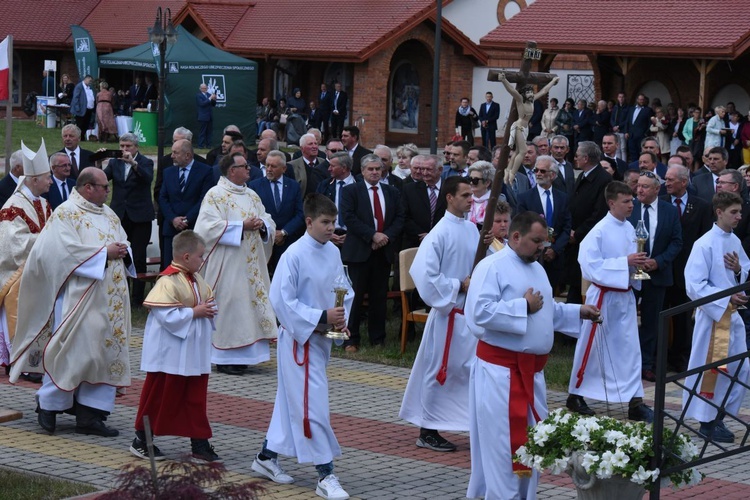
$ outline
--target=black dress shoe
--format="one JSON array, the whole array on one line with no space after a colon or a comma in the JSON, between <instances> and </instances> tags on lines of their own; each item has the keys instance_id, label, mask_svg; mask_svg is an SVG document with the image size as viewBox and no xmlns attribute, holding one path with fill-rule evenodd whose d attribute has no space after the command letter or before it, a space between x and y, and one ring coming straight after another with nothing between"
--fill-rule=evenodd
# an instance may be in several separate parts
<instances>
[{"instance_id":1,"label":"black dress shoe","mask_svg":"<svg viewBox=\"0 0 750 500\"><path fill-rule=\"evenodd\" d=\"M36 412L38 415L37 419L39 424L43 429L51 434L55 432L56 426L56 412L52 411L42 410L37 404Z\"/></svg>"},{"instance_id":2,"label":"black dress shoe","mask_svg":"<svg viewBox=\"0 0 750 500\"><path fill-rule=\"evenodd\" d=\"M641 404L633 408L629 408L628 413L628 419L630 420L644 422L649 423L653 423L654 417L654 413L651 408L644 404Z\"/></svg>"},{"instance_id":3,"label":"black dress shoe","mask_svg":"<svg viewBox=\"0 0 750 500\"><path fill-rule=\"evenodd\" d=\"M586 416L594 416L595 412L588 406L583 397L575 395L569 395L566 402L566 407L572 412L580 414Z\"/></svg>"},{"instance_id":4,"label":"black dress shoe","mask_svg":"<svg viewBox=\"0 0 750 500\"><path fill-rule=\"evenodd\" d=\"M19 378L33 383L40 384L42 383L43 375L38 373L22 373Z\"/></svg>"},{"instance_id":5,"label":"black dress shoe","mask_svg":"<svg viewBox=\"0 0 750 500\"><path fill-rule=\"evenodd\" d=\"M119 431L113 428L107 426L100 420L94 420L86 425L76 425L75 432L79 434L91 435L95 435L103 437L115 437L119 435Z\"/></svg>"},{"instance_id":6,"label":"black dress shoe","mask_svg":"<svg viewBox=\"0 0 750 500\"><path fill-rule=\"evenodd\" d=\"M646 369L647 370L642 370L642 379L651 382L655 382L656 380L656 376L654 372L652 370Z\"/></svg>"},{"instance_id":7,"label":"black dress shoe","mask_svg":"<svg viewBox=\"0 0 750 500\"><path fill-rule=\"evenodd\" d=\"M244 374L244 369L236 367L238 365L217 365L217 370L218 372L230 375L236 375L236 376Z\"/></svg>"}]
</instances>

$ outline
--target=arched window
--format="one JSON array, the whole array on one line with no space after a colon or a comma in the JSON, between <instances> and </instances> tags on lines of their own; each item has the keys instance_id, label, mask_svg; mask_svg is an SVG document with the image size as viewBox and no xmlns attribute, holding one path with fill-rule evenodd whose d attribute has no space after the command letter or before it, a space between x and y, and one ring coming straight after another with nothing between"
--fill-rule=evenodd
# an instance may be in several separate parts
<instances>
[{"instance_id":1,"label":"arched window","mask_svg":"<svg viewBox=\"0 0 750 500\"><path fill-rule=\"evenodd\" d=\"M410 60L401 60L394 65L390 76L389 87L389 115L388 126L390 132L411 133L418 134L420 88L418 72Z\"/></svg>"}]
</instances>

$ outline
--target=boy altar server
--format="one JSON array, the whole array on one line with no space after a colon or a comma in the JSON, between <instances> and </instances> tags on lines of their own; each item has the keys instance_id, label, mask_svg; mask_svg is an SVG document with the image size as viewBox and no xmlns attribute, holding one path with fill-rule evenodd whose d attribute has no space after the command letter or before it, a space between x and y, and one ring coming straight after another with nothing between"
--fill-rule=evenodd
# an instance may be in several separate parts
<instances>
[{"instance_id":1,"label":"boy altar server","mask_svg":"<svg viewBox=\"0 0 750 500\"><path fill-rule=\"evenodd\" d=\"M417 355L406 388L399 417L420 427L420 435L416 443L418 447L444 452L456 450L456 446L439 434L438 430L469 431L468 390L470 368L476 352L476 339L465 327L463 308L479 236L476 224L464 218L471 207L472 190L468 178L455 176L444 180L442 194L446 199L446 214L424 238L409 271L421 298L431 308Z\"/></svg>"},{"instance_id":2,"label":"boy altar server","mask_svg":"<svg viewBox=\"0 0 750 500\"><path fill-rule=\"evenodd\" d=\"M191 230L185 230L173 238L173 261L163 272L144 302L144 306L150 309L144 333L141 370L147 371L135 423L136 436L130 448L131 453L140 458L148 459L145 428L143 418L148 415L152 434L157 435L173 435L191 438L192 457L211 462L220 460L207 440L213 435L207 417L206 403L209 375L211 371L211 335L214 329L213 318L217 312L212 290L197 272L203 263L205 240ZM153 451L156 461L166 458L154 444Z\"/></svg>"},{"instance_id":3,"label":"boy altar server","mask_svg":"<svg viewBox=\"0 0 750 500\"><path fill-rule=\"evenodd\" d=\"M741 220L742 199L736 193L720 192L713 197L713 205L716 221L711 230L695 242L685 267L685 278L687 294L691 300L699 299L745 282L750 268L750 262L733 230ZM747 351L744 323L737 311L737 306L747 304L748 298L743 292L700 306L696 311L692 348L688 369L693 368ZM738 383L729 388L730 377L708 370L700 374L701 380L696 387L697 374L687 377L685 382L687 388L697 387L701 395L719 407L727 396L725 408L721 412L695 395L691 400L687 391L683 392L683 405L688 405L685 416L699 420L701 434L717 442L730 443L734 441L735 436L723 423L724 413L738 414L746 390L744 386ZM719 369L730 376L737 376L739 381L747 381L750 370L746 364L737 361Z\"/></svg>"},{"instance_id":4,"label":"boy altar server","mask_svg":"<svg viewBox=\"0 0 750 500\"><path fill-rule=\"evenodd\" d=\"M278 331L277 366L278 385L274 409L264 445L252 464L252 469L277 483L286 484L294 481L278 464L277 457L278 453L296 457L300 463L314 463L319 476L316 495L329 499L340 500L350 498L333 473L333 458L342 455L330 422L326 367L329 361L332 341L323 335L333 326L339 331L346 330L346 315L352 305L353 293L350 286L343 307L334 307L333 281L344 272L339 250L330 240L334 233L337 211L335 204L323 194L313 193L305 197L304 210L307 232L287 249L280 259L273 277L270 290L270 299L280 324Z\"/></svg>"}]
</instances>

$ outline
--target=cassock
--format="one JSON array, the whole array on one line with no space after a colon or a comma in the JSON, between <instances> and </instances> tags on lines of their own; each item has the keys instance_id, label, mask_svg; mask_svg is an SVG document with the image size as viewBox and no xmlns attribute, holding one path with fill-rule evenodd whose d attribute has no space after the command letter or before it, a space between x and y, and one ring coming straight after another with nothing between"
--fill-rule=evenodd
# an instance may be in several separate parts
<instances>
[{"instance_id":1,"label":"cassock","mask_svg":"<svg viewBox=\"0 0 750 500\"><path fill-rule=\"evenodd\" d=\"M445 216L438 222L421 243L409 272L423 301L431 307L417 355L406 388L399 417L423 428L454 431L468 431L468 387L470 370L476 349L476 339L465 327L463 311L465 294L460 292L461 283L471 274L474 256L479 238L479 233L475 223L446 212Z\"/></svg>"},{"instance_id":2,"label":"cassock","mask_svg":"<svg viewBox=\"0 0 750 500\"><path fill-rule=\"evenodd\" d=\"M206 240L207 253L201 272L214 292L221 311L215 318L216 329L213 335L212 363L223 365L238 365L257 364L270 359L269 340L276 338L276 319L268 297L269 281L263 240L258 231L243 231L243 220L257 216L264 221L267 233L265 242L273 239L275 225L270 215L266 212L259 196L245 185L238 186L221 176L217 185L209 190L203 200L194 230Z\"/></svg>"},{"instance_id":3,"label":"cassock","mask_svg":"<svg viewBox=\"0 0 750 500\"><path fill-rule=\"evenodd\" d=\"M20 279L26 259L39 234L44 227L51 214L51 207L44 198L34 196L28 188L21 182L0 211L0 338L0 366L9 364L17 317Z\"/></svg>"},{"instance_id":4,"label":"cassock","mask_svg":"<svg viewBox=\"0 0 750 500\"><path fill-rule=\"evenodd\" d=\"M128 346L131 326L129 294L126 277L135 275L131 265L127 270L122 259L107 260L107 245L117 242L127 244L127 237L116 214L106 205L101 206L88 202L75 189L68 199L55 210L31 250L21 277L19 303L31 305L19 310L16 341L12 353L11 382L16 382L22 372L46 373L44 384L38 392L41 408L52 411L62 411L71 408L75 389L80 404L105 411L113 411L115 388L130 385L130 364Z\"/></svg>"},{"instance_id":5,"label":"cassock","mask_svg":"<svg viewBox=\"0 0 750 500\"><path fill-rule=\"evenodd\" d=\"M687 295L692 300L699 299L745 282L750 268L750 262L742 247L740 240L731 232L726 232L715 224L710 230L695 242L685 267L685 278ZM691 354L687 369L692 369L707 363L707 356L714 329L723 317L729 329L727 354L712 360L717 361L722 358L739 354L747 350L745 327L742 319L733 306L729 304L730 296L723 298L699 307L696 311ZM717 410L694 396L687 409L686 417L694 418L701 422L708 422L717 418ZM719 375L711 392L700 381L697 387L704 397L711 397L715 404L720 406L726 394L730 380L725 376ZM741 384L735 384L731 390L725 406L727 414L738 414L746 389ZM736 251L740 258L741 273L737 278L724 264L724 254ZM750 371L747 363L743 363L738 376L739 380L746 382ZM727 365L726 369L729 374L733 375L737 372L739 361ZM686 377L686 386L691 388L695 386L697 375ZM687 401L689 394L683 391L683 406ZM714 342L726 336L718 332ZM705 373L700 376L705 379Z\"/></svg>"},{"instance_id":6,"label":"cassock","mask_svg":"<svg viewBox=\"0 0 750 500\"><path fill-rule=\"evenodd\" d=\"M188 437L196 439L209 439L212 435L206 412L206 403L208 380L211 369L211 336L214 324L210 318L194 318L192 308L201 303L209 301L213 296L212 290L199 274L192 274L175 263L166 268L144 301L144 306L150 309L144 333L141 366L141 370L147 372L136 417L136 430L144 430L142 417L148 415L152 431L155 435L171 435Z\"/></svg>"},{"instance_id":7,"label":"cassock","mask_svg":"<svg viewBox=\"0 0 750 500\"><path fill-rule=\"evenodd\" d=\"M469 498L483 497L487 499L535 498L539 473L533 470L530 477L522 478L514 473L512 457L520 445L526 444L526 428L547 416L546 389L543 371L543 363L552 347L555 330L576 337L580 328L580 305L558 303L554 300L553 292L544 268L538 262L528 263L522 260L509 245L482 260L475 268L466 301L465 313L467 326L478 339L477 356L471 369L469 403L471 459L471 475L467 494ZM533 388L527 399L515 397L521 375L507 363L502 365L492 358L499 353L503 358L516 357L520 363L523 357L531 361L533 375L529 373ZM531 287L543 296L543 307L534 314L527 314L527 302L523 295ZM513 416L516 421L515 426L510 423Z\"/></svg>"},{"instance_id":8,"label":"cassock","mask_svg":"<svg viewBox=\"0 0 750 500\"><path fill-rule=\"evenodd\" d=\"M331 340L313 331L318 328L322 312L335 306L335 296L332 292L333 281L344 272L339 249L331 242L322 244L306 233L283 253L274 274L270 292L271 301L280 323L277 352L277 367L278 387L272 416L266 438L268 449L284 455L297 457L299 463L327 464L342 454L331 426L326 368L330 357ZM344 305L348 317L354 294L350 287Z\"/></svg>"},{"instance_id":9,"label":"cassock","mask_svg":"<svg viewBox=\"0 0 750 500\"><path fill-rule=\"evenodd\" d=\"M580 244L578 258L584 279L593 282L586 292L586 303L600 307L603 323L597 327L583 376L579 377L581 366L591 336L592 322L588 320L582 323L580 336L576 346L569 389L570 393L599 400L613 402L628 402L634 397L643 397L643 388L641 378L641 356L638 332L635 296L630 288L640 288L640 282L629 279L633 269L628 267L627 256L637 252L635 230L628 220L620 221L608 212L604 218L594 226Z\"/></svg>"}]
</instances>

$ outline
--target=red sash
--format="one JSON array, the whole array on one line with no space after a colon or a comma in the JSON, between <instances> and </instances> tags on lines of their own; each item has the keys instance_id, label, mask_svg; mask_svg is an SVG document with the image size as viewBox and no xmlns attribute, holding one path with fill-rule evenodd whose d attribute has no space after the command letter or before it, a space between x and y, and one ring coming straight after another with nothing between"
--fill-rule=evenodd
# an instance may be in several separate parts
<instances>
[{"instance_id":1,"label":"red sash","mask_svg":"<svg viewBox=\"0 0 750 500\"><path fill-rule=\"evenodd\" d=\"M506 367L510 369L509 420L510 428L511 451L513 453L527 443L528 410L530 406L534 417L537 422L541 420L534 406L534 377L535 373L542 371L548 360L548 355L540 355L510 351L506 349L488 344L480 340L477 346L477 357L489 363ZM513 463L513 471L518 475L526 476L530 474L530 469L519 463Z\"/></svg>"},{"instance_id":2,"label":"red sash","mask_svg":"<svg viewBox=\"0 0 750 500\"><path fill-rule=\"evenodd\" d=\"M587 365L595 334L599 323L592 321L592 324L587 344L580 367L577 373L577 377L576 388L579 388L583 380L585 369ZM591 284L600 289L600 294L596 306L600 311L603 301L604 295L608 292L618 292L623 293L631 291L631 287L624 289L620 289L608 287L594 283Z\"/></svg>"},{"instance_id":3,"label":"red sash","mask_svg":"<svg viewBox=\"0 0 750 500\"><path fill-rule=\"evenodd\" d=\"M304 345L304 351L303 358L301 362L297 360L297 352L298 342L294 339L293 346L294 362L299 366L304 366L305 371L303 405L304 410L303 419L303 424L304 436L309 439L312 439L311 428L308 413L308 401L309 369L309 339Z\"/></svg>"},{"instance_id":4,"label":"red sash","mask_svg":"<svg viewBox=\"0 0 750 500\"><path fill-rule=\"evenodd\" d=\"M436 374L436 379L440 385L444 385L447 378L447 367L455 320L455 315L458 314L464 315L463 309L453 308L449 314L446 338L443 352L443 356L441 366L437 375Z\"/></svg>"}]
</instances>

